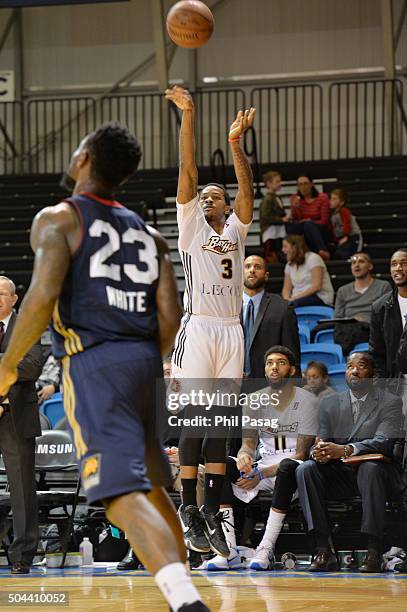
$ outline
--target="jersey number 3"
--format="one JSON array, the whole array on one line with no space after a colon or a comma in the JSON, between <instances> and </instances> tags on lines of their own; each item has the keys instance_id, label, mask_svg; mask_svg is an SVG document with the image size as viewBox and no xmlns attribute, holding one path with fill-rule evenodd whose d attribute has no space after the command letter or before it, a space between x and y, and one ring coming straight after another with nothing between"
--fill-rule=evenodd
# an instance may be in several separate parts
<instances>
[{"instance_id":1,"label":"jersey number 3","mask_svg":"<svg viewBox=\"0 0 407 612\"><path fill-rule=\"evenodd\" d=\"M96 251L90 258L90 264L89 273L91 278L108 278L117 281L121 281L122 272L120 265L106 262L113 254L120 250L121 244L132 244L136 247L135 252L134 263L127 263L123 264L123 273L135 283L150 284L154 282L158 277L158 268L157 251L154 239L144 231L129 227L120 237L119 232L109 223L102 220L96 219L89 228L89 233L90 237L98 238L104 234L108 237L107 243Z\"/></svg>"},{"instance_id":2,"label":"jersey number 3","mask_svg":"<svg viewBox=\"0 0 407 612\"><path fill-rule=\"evenodd\" d=\"M232 260L228 258L225 258L221 260L221 265L223 266L224 270L222 274L222 278L227 279L231 279L232 277Z\"/></svg>"}]
</instances>

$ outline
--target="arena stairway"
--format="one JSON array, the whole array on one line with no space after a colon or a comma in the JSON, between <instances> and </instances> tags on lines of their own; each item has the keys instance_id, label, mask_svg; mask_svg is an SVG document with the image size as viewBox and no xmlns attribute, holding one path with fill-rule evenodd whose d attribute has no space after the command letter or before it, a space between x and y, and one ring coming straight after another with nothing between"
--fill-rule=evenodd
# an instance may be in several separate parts
<instances>
[{"instance_id":1,"label":"arena stairway","mask_svg":"<svg viewBox=\"0 0 407 612\"><path fill-rule=\"evenodd\" d=\"M303 171L316 177L317 187L328 192L335 186L344 187L349 192L351 209L357 218L363 232L365 247L375 261L375 273L382 278L389 278L389 258L396 246L407 246L407 158L403 157L282 164L277 166L281 171L285 180L282 192L283 201L288 205L288 196L295 191L295 177ZM33 259L29 243L29 233L33 215L46 205L53 205L66 196L59 186L60 175L0 176L0 274L10 275L19 287L20 294L29 285ZM149 222L154 223L167 239L170 247L180 291L184 290L184 277L177 249L177 234L175 200L178 170L174 169L140 171L116 197L127 206L141 213ZM332 261L327 263L335 289L352 280L349 264L345 261ZM256 198L254 220L248 235L246 253L262 253L258 217L260 198ZM282 287L284 264L271 264L268 290L280 293ZM201 168L199 174L202 183L212 180L219 180L210 168ZM226 179L230 181L228 185L233 200L236 190L235 180L232 167L227 167ZM271 168L271 164L261 168L261 171Z\"/></svg>"}]
</instances>

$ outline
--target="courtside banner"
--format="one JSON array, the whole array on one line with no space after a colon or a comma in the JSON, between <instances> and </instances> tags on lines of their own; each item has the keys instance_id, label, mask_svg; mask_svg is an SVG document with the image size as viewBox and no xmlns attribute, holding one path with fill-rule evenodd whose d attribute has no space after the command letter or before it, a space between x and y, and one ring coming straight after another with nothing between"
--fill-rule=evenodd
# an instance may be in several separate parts
<instances>
[{"instance_id":1,"label":"courtside banner","mask_svg":"<svg viewBox=\"0 0 407 612\"><path fill-rule=\"evenodd\" d=\"M0 0L0 8L19 8L41 6L50 6L84 4L96 4L118 2L129 2L129 0Z\"/></svg>"}]
</instances>

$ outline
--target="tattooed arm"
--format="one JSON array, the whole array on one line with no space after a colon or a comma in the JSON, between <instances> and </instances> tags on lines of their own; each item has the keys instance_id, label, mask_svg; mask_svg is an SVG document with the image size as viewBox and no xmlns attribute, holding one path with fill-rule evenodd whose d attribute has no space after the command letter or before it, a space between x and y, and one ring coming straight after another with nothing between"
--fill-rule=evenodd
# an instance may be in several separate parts
<instances>
[{"instance_id":1,"label":"tattooed arm","mask_svg":"<svg viewBox=\"0 0 407 612\"><path fill-rule=\"evenodd\" d=\"M248 161L239 143L240 136L252 125L256 109L252 108L243 112L239 111L235 120L230 127L229 138L238 185L238 191L236 195L234 210L236 214L242 223L247 224L252 221L254 200L253 181L252 172Z\"/></svg>"},{"instance_id":2,"label":"tattooed arm","mask_svg":"<svg viewBox=\"0 0 407 612\"><path fill-rule=\"evenodd\" d=\"M190 93L185 89L179 86L175 86L165 91L165 98L173 102L178 108L182 110L182 119L179 140L179 174L177 196L177 200L179 204L185 204L191 201L197 195L198 179L198 175L195 158L195 135L194 131L195 115L195 107Z\"/></svg>"}]
</instances>

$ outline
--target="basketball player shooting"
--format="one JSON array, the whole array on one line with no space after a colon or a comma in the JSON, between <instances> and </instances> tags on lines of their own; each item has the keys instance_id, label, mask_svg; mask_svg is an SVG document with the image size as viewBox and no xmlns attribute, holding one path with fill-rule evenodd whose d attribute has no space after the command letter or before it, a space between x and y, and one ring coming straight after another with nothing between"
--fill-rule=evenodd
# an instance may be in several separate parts
<instances>
[{"instance_id":1,"label":"basketball player shooting","mask_svg":"<svg viewBox=\"0 0 407 612\"><path fill-rule=\"evenodd\" d=\"M229 139L238 186L233 213L230 214L230 198L224 186L213 183L206 185L198 196L198 175L195 158L195 138L194 134L195 108L190 92L179 86L166 90L166 99L174 103L182 112L179 145L180 164L177 197L177 217L179 232L178 246L186 278L186 287L184 295L184 316L176 340L172 360L172 374L175 379L242 379L244 351L243 332L239 317L242 306L244 243L252 220L254 197L251 168L239 144L240 137L253 123L255 109L239 111L230 128ZM179 514L187 547L199 552L211 551L228 558L229 550L222 527L222 516L219 506L225 471L226 453L226 437L212 436L210 431L203 437L191 437L189 428L184 427L180 436L179 453L181 466L182 498ZM196 494L197 472L201 454L205 457L205 502L200 511L197 507ZM184 416L194 416L195 407L190 405L185 409Z\"/></svg>"},{"instance_id":2,"label":"basketball player shooting","mask_svg":"<svg viewBox=\"0 0 407 612\"><path fill-rule=\"evenodd\" d=\"M140 217L114 200L113 193L136 169L142 155L138 142L128 130L116 124L107 124L85 138L72 156L66 183L72 187L73 196L55 206L43 209L33 220L31 242L35 257L32 281L24 300L7 350L0 364L0 396L6 396L10 386L17 380L17 364L46 328L52 315L53 353L63 364L64 405L81 467L81 480L89 502L103 501L108 519L124 531L137 556L151 573L174 612L203 612L207 610L186 571L184 541L176 512L164 489L171 481L169 467L158 434L154 417L156 411L155 392L162 376L161 353L165 355L172 346L181 315L176 283L166 243L158 232L146 226Z\"/></svg>"}]
</instances>

